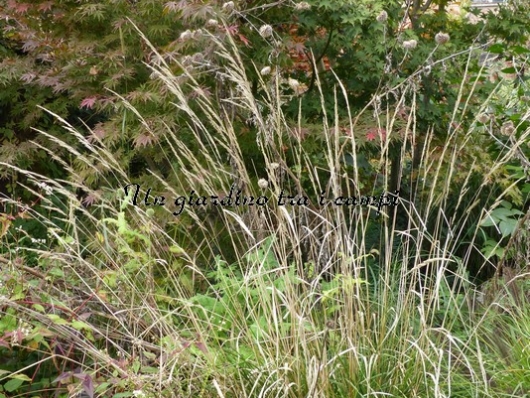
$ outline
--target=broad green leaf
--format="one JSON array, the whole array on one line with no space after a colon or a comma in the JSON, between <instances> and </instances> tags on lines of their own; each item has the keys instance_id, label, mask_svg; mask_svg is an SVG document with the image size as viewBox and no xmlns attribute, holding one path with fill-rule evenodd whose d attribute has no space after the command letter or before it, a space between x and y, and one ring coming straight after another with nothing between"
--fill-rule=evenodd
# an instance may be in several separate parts
<instances>
[{"instance_id":1,"label":"broad green leaf","mask_svg":"<svg viewBox=\"0 0 530 398\"><path fill-rule=\"evenodd\" d=\"M488 52L496 54L500 54L505 50L505 46L504 45L500 43L496 43L489 47Z\"/></svg>"},{"instance_id":2,"label":"broad green leaf","mask_svg":"<svg viewBox=\"0 0 530 398\"><path fill-rule=\"evenodd\" d=\"M65 275L63 270L57 267L55 267L50 270L49 269L49 274L59 277L64 277Z\"/></svg>"},{"instance_id":3,"label":"broad green leaf","mask_svg":"<svg viewBox=\"0 0 530 398\"><path fill-rule=\"evenodd\" d=\"M13 392L19 388L24 382L24 380L16 379L12 379L10 380L4 384L4 389L8 392Z\"/></svg>"},{"instance_id":4,"label":"broad green leaf","mask_svg":"<svg viewBox=\"0 0 530 398\"><path fill-rule=\"evenodd\" d=\"M500 222L499 227L504 238L505 237L512 235L515 230L517 226L517 221L512 219L508 220L504 220Z\"/></svg>"},{"instance_id":5,"label":"broad green leaf","mask_svg":"<svg viewBox=\"0 0 530 398\"><path fill-rule=\"evenodd\" d=\"M84 322L76 320L75 320L71 322L71 326L77 330L91 330L91 327L87 324Z\"/></svg>"},{"instance_id":6,"label":"broad green leaf","mask_svg":"<svg viewBox=\"0 0 530 398\"><path fill-rule=\"evenodd\" d=\"M526 48L519 45L517 45L512 47L511 46L510 50L512 53L520 55L521 54L523 54L530 53L530 50Z\"/></svg>"},{"instance_id":7,"label":"broad green leaf","mask_svg":"<svg viewBox=\"0 0 530 398\"><path fill-rule=\"evenodd\" d=\"M33 380L28 376L24 374L16 374L9 377L12 379L15 379L23 381L27 381L29 382Z\"/></svg>"}]
</instances>

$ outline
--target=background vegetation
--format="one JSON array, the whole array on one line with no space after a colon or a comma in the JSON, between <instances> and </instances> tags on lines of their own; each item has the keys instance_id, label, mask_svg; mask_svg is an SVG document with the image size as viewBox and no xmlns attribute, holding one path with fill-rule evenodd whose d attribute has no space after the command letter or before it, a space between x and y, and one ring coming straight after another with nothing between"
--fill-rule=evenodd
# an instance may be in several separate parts
<instances>
[{"instance_id":1,"label":"background vegetation","mask_svg":"<svg viewBox=\"0 0 530 398\"><path fill-rule=\"evenodd\" d=\"M447 1L354 1L265 2L59 1L7 1L1 6L0 159L3 199L0 259L0 397L25 396L168 396L273 396L520 397L530 391L528 266L530 253L528 83L525 71L529 55L527 1L514 1L485 16L463 5L455 14ZM269 197L267 206L184 205L180 215L178 196L225 196L235 186L242 196ZM374 207L323 205L317 198L357 197L399 191L399 206L386 208L378 215ZM305 206L277 205L281 191L311 199ZM137 206L122 188L129 183L142 187ZM153 203L156 196L166 198L163 207ZM151 188L151 205L142 200Z\"/></svg>"}]
</instances>

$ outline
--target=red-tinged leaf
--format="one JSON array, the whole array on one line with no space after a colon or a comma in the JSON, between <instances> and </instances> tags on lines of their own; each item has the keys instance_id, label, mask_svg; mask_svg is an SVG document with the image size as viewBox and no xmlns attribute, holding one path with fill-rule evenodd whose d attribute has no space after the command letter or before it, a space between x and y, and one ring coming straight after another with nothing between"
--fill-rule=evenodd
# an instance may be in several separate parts
<instances>
[{"instance_id":1,"label":"red-tinged leaf","mask_svg":"<svg viewBox=\"0 0 530 398\"><path fill-rule=\"evenodd\" d=\"M21 76L21 80L23 80L26 84L29 83L30 83L35 79L36 75L35 73L29 72L27 73L26 73Z\"/></svg>"},{"instance_id":2,"label":"red-tinged leaf","mask_svg":"<svg viewBox=\"0 0 530 398\"><path fill-rule=\"evenodd\" d=\"M134 141L135 147L145 147L151 145L157 141L156 137L153 135L148 133L146 134L140 134Z\"/></svg>"},{"instance_id":3,"label":"red-tinged leaf","mask_svg":"<svg viewBox=\"0 0 530 398\"><path fill-rule=\"evenodd\" d=\"M181 0L177 2L168 2L171 3L175 3L175 7L174 5L175 11L182 10L188 10L191 8L192 8L188 1L189 0Z\"/></svg>"},{"instance_id":4,"label":"red-tinged leaf","mask_svg":"<svg viewBox=\"0 0 530 398\"><path fill-rule=\"evenodd\" d=\"M306 53L305 52L306 47L303 42L291 42L289 46L289 49L294 53L298 55L302 55Z\"/></svg>"},{"instance_id":5,"label":"red-tinged leaf","mask_svg":"<svg viewBox=\"0 0 530 398\"><path fill-rule=\"evenodd\" d=\"M92 109L94 106L97 99L96 95L91 97L88 97L82 100L80 106L82 108Z\"/></svg>"},{"instance_id":6,"label":"red-tinged leaf","mask_svg":"<svg viewBox=\"0 0 530 398\"><path fill-rule=\"evenodd\" d=\"M41 11L47 11L51 10L53 5L53 1L47 1L43 3L42 3L38 6L38 10Z\"/></svg>"},{"instance_id":7,"label":"red-tinged leaf","mask_svg":"<svg viewBox=\"0 0 530 398\"><path fill-rule=\"evenodd\" d=\"M114 99L110 97L103 97L99 99L99 103L101 107L112 106L114 105Z\"/></svg>"},{"instance_id":8,"label":"red-tinged leaf","mask_svg":"<svg viewBox=\"0 0 530 398\"><path fill-rule=\"evenodd\" d=\"M31 4L23 3L15 3L15 4L13 8L16 13L23 14L27 13L27 11L31 8Z\"/></svg>"},{"instance_id":9,"label":"red-tinged leaf","mask_svg":"<svg viewBox=\"0 0 530 398\"><path fill-rule=\"evenodd\" d=\"M104 128L102 123L97 123L94 127L92 131L93 135L98 138L101 139L102 139L106 136L106 132Z\"/></svg>"},{"instance_id":10,"label":"red-tinged leaf","mask_svg":"<svg viewBox=\"0 0 530 398\"><path fill-rule=\"evenodd\" d=\"M29 52L34 50L38 48L40 43L37 41L30 39L26 41L25 41L22 47L22 50L25 52Z\"/></svg>"},{"instance_id":11,"label":"red-tinged leaf","mask_svg":"<svg viewBox=\"0 0 530 398\"><path fill-rule=\"evenodd\" d=\"M0 339L0 347L3 347L10 348L10 345L2 339Z\"/></svg>"},{"instance_id":12,"label":"red-tinged leaf","mask_svg":"<svg viewBox=\"0 0 530 398\"><path fill-rule=\"evenodd\" d=\"M88 207L92 205L97 202L98 198L97 196L91 193L90 193L82 200L82 204L86 207Z\"/></svg>"},{"instance_id":13,"label":"red-tinged leaf","mask_svg":"<svg viewBox=\"0 0 530 398\"><path fill-rule=\"evenodd\" d=\"M226 27L226 32L230 35L232 36L238 33L239 29L239 26L237 25L231 25Z\"/></svg>"},{"instance_id":14,"label":"red-tinged leaf","mask_svg":"<svg viewBox=\"0 0 530 398\"><path fill-rule=\"evenodd\" d=\"M40 75L37 80L38 84L45 87L53 87L59 84L59 78L45 75Z\"/></svg>"},{"instance_id":15,"label":"red-tinged leaf","mask_svg":"<svg viewBox=\"0 0 530 398\"><path fill-rule=\"evenodd\" d=\"M164 11L167 12L175 12L179 10L180 10L180 8L178 2L172 1L165 3L164 7Z\"/></svg>"},{"instance_id":16,"label":"red-tinged leaf","mask_svg":"<svg viewBox=\"0 0 530 398\"><path fill-rule=\"evenodd\" d=\"M386 139L386 130L383 128L378 128L374 127L374 128L369 129L366 134L366 139L369 141L373 141L380 137L381 135L382 140L385 141Z\"/></svg>"},{"instance_id":17,"label":"red-tinged leaf","mask_svg":"<svg viewBox=\"0 0 530 398\"><path fill-rule=\"evenodd\" d=\"M247 47L251 47L250 42L251 41L242 34L239 33L237 34L239 38Z\"/></svg>"},{"instance_id":18,"label":"red-tinged leaf","mask_svg":"<svg viewBox=\"0 0 530 398\"><path fill-rule=\"evenodd\" d=\"M377 135L375 131L368 131L366 135L366 139L369 141L374 141L377 137Z\"/></svg>"},{"instance_id":19,"label":"red-tinged leaf","mask_svg":"<svg viewBox=\"0 0 530 398\"><path fill-rule=\"evenodd\" d=\"M66 90L66 86L63 84L61 83L59 83L53 86L53 92L56 94L62 92Z\"/></svg>"},{"instance_id":20,"label":"red-tinged leaf","mask_svg":"<svg viewBox=\"0 0 530 398\"><path fill-rule=\"evenodd\" d=\"M126 19L118 19L113 23L113 27L115 30L119 30L127 21Z\"/></svg>"}]
</instances>

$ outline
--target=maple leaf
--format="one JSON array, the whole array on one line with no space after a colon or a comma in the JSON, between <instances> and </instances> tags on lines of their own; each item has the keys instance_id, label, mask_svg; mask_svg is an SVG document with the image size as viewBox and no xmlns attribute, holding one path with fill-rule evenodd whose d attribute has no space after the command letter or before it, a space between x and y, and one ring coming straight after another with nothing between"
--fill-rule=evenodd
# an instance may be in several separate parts
<instances>
[{"instance_id":1,"label":"maple leaf","mask_svg":"<svg viewBox=\"0 0 530 398\"><path fill-rule=\"evenodd\" d=\"M114 105L114 101L112 97L102 97L101 99L100 97L99 103L101 107L105 107L112 106Z\"/></svg>"},{"instance_id":2,"label":"maple leaf","mask_svg":"<svg viewBox=\"0 0 530 398\"><path fill-rule=\"evenodd\" d=\"M135 146L136 147L141 147L141 146L145 147L150 145L157 141L156 137L152 134L147 134L143 133L145 134L141 134L134 140Z\"/></svg>"},{"instance_id":3,"label":"maple leaf","mask_svg":"<svg viewBox=\"0 0 530 398\"><path fill-rule=\"evenodd\" d=\"M82 204L86 207L88 207L92 205L97 202L100 198L99 196L100 196L98 192L91 192L82 200Z\"/></svg>"},{"instance_id":4,"label":"maple leaf","mask_svg":"<svg viewBox=\"0 0 530 398\"><path fill-rule=\"evenodd\" d=\"M122 18L124 19L119 19L114 22L113 25L114 30L119 30L123 24L124 25L127 22L126 19Z\"/></svg>"},{"instance_id":5,"label":"maple leaf","mask_svg":"<svg viewBox=\"0 0 530 398\"><path fill-rule=\"evenodd\" d=\"M91 97L88 97L82 100L80 106L82 108L84 107L88 109L92 109L97 99L96 95Z\"/></svg>"},{"instance_id":6,"label":"maple leaf","mask_svg":"<svg viewBox=\"0 0 530 398\"><path fill-rule=\"evenodd\" d=\"M29 52L34 50L39 47L39 42L35 40L30 39L23 43L22 50L25 52Z\"/></svg>"},{"instance_id":7,"label":"maple leaf","mask_svg":"<svg viewBox=\"0 0 530 398\"><path fill-rule=\"evenodd\" d=\"M237 25L231 25L226 27L226 32L230 35L232 36L238 33L239 29L239 26Z\"/></svg>"},{"instance_id":8,"label":"maple leaf","mask_svg":"<svg viewBox=\"0 0 530 398\"><path fill-rule=\"evenodd\" d=\"M29 72L27 73L26 73L21 76L21 80L22 80L26 83L30 83L35 79L36 75L35 73Z\"/></svg>"},{"instance_id":9,"label":"maple leaf","mask_svg":"<svg viewBox=\"0 0 530 398\"><path fill-rule=\"evenodd\" d=\"M247 38L242 34L238 33L238 36L241 41L248 47L251 47L249 39Z\"/></svg>"},{"instance_id":10,"label":"maple leaf","mask_svg":"<svg viewBox=\"0 0 530 398\"><path fill-rule=\"evenodd\" d=\"M382 140L385 141L386 139L386 129L373 127L368 130L366 134L366 139L369 141L373 141L380 137L381 135Z\"/></svg>"},{"instance_id":11,"label":"maple leaf","mask_svg":"<svg viewBox=\"0 0 530 398\"><path fill-rule=\"evenodd\" d=\"M179 10L180 8L179 2L171 1L164 4L164 12L175 12Z\"/></svg>"},{"instance_id":12,"label":"maple leaf","mask_svg":"<svg viewBox=\"0 0 530 398\"><path fill-rule=\"evenodd\" d=\"M64 91L68 88L67 87L65 84L61 83L57 83L57 84L53 86L53 92L56 94Z\"/></svg>"},{"instance_id":13,"label":"maple leaf","mask_svg":"<svg viewBox=\"0 0 530 398\"><path fill-rule=\"evenodd\" d=\"M46 11L51 10L53 5L53 1L47 1L43 3L42 3L38 6L38 10L41 11Z\"/></svg>"},{"instance_id":14,"label":"maple leaf","mask_svg":"<svg viewBox=\"0 0 530 398\"><path fill-rule=\"evenodd\" d=\"M45 87L53 87L59 84L59 78L46 75L42 75L38 77L38 84Z\"/></svg>"},{"instance_id":15,"label":"maple leaf","mask_svg":"<svg viewBox=\"0 0 530 398\"><path fill-rule=\"evenodd\" d=\"M31 4L23 3L15 3L13 8L16 13L23 14L27 12L31 7Z\"/></svg>"},{"instance_id":16,"label":"maple leaf","mask_svg":"<svg viewBox=\"0 0 530 398\"><path fill-rule=\"evenodd\" d=\"M87 139L90 143L96 142L104 138L107 134L107 133L104 128L102 123L97 123L93 129L92 129L91 133Z\"/></svg>"},{"instance_id":17,"label":"maple leaf","mask_svg":"<svg viewBox=\"0 0 530 398\"><path fill-rule=\"evenodd\" d=\"M288 46L289 50L297 54L297 55L301 55L305 54L306 45L302 42L292 42L288 44Z\"/></svg>"}]
</instances>

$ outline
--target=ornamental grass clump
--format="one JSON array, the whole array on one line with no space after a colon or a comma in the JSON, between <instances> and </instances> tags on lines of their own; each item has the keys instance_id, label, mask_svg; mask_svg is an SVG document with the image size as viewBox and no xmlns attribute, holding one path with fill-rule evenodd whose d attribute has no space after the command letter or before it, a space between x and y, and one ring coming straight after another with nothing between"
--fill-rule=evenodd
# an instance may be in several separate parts
<instances>
[{"instance_id":1,"label":"ornamental grass clump","mask_svg":"<svg viewBox=\"0 0 530 398\"><path fill-rule=\"evenodd\" d=\"M507 367L491 360L503 346L483 336L486 312L498 305L496 298L484 303L484 313L469 304L477 297L463 258L455 253L469 225L466 214L486 192L485 184L472 191L471 201L454 203L451 188L458 185L463 193L472 190L474 166L458 168L477 136L473 127L463 132L455 127L464 120L467 103L457 102L444 143L434 142L434 131L420 131L416 114L419 104L414 76L371 99L364 110L353 114L345 85L337 79L332 102L327 104L318 75L315 79L322 110L318 128L306 133L322 135L318 149L305 147L302 135L304 108L299 81L289 76L256 72L257 84L252 83L238 48L230 36L224 41L208 35L222 61L215 68L224 85L214 100L190 66L160 57L149 69L173 97L173 107L189 123L185 134L167 125L159 143L177 184L170 185L156 169L138 185L138 197L124 186L137 183L90 128L81 133L52 111L47 113L73 135L83 151L40 130L42 137L66 149L74 160L98 171L105 183L96 191L77 179L69 159L61 159L43 145L41 149L70 171L70 179L58 181L18 168L29 181L25 187L40 199L48 213L28 212L47 234L47 246L20 248L36 256L37 266L31 268L13 246L4 256L2 276L0 338L10 362L21 356L21 367L1 376L4 390L30 392L29 376L44 372L51 377L37 386L63 395L84 392L90 396L217 397L332 397L397 396L401 397L504 396L523 390L498 374L507 369L518 369L517 378L526 382L525 361L512 360ZM376 196L389 191L396 152L401 165L418 163L407 189L395 193L399 205L384 207L378 216L373 206L337 206L338 198ZM267 206L205 206L197 199L175 216L176 198L191 192L199 199L225 198L234 186L246 197L267 195ZM386 133L376 141L378 154L367 159L358 133L368 125ZM256 144L256 170L242 154L241 142L251 130ZM122 97L122 107L149 131L152 127L130 102ZM282 106L289 100L298 105L298 119L288 119ZM506 310L502 326L524 317ZM419 160L411 155L411 145L422 143ZM492 161L496 168L511 160L507 154ZM265 39L273 34L271 26L263 25L259 32ZM92 207L81 204L79 191L92 198ZM394 98L401 107L382 106L382 99ZM339 116L339 104L346 104L347 119ZM380 171L366 178L367 164ZM279 197L290 197L288 204L280 204ZM52 196L38 187L51 186ZM158 50L142 35L154 54ZM481 233L476 224L471 237ZM246 131L238 120L244 115Z\"/></svg>"}]
</instances>

